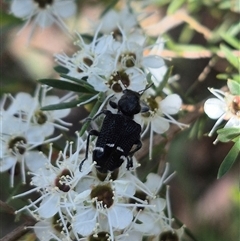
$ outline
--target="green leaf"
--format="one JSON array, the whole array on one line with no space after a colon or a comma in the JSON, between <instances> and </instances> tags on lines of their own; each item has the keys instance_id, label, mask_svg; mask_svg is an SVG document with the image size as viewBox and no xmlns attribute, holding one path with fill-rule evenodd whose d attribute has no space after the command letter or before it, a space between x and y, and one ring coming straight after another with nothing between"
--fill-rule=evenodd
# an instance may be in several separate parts
<instances>
[{"instance_id":1,"label":"green leaf","mask_svg":"<svg viewBox=\"0 0 240 241\"><path fill-rule=\"evenodd\" d=\"M75 101L66 102L52 105L45 106L41 108L41 110L46 111L58 110L63 109L72 108L77 106L80 102L79 100L75 100Z\"/></svg>"},{"instance_id":2,"label":"green leaf","mask_svg":"<svg viewBox=\"0 0 240 241\"><path fill-rule=\"evenodd\" d=\"M72 83L67 81L56 79L41 79L37 81L41 82L40 83L48 85L52 87L58 88L59 89L71 91L85 93L98 93L92 89L94 91L91 91L84 86L79 84Z\"/></svg>"},{"instance_id":3,"label":"green leaf","mask_svg":"<svg viewBox=\"0 0 240 241\"><path fill-rule=\"evenodd\" d=\"M167 10L167 14L172 14L177 10L181 8L181 7L185 2L185 0L173 0L169 5Z\"/></svg>"},{"instance_id":4,"label":"green leaf","mask_svg":"<svg viewBox=\"0 0 240 241\"><path fill-rule=\"evenodd\" d=\"M172 73L173 67L174 66L170 66L167 71L163 79L159 85L156 90L156 95L160 95L163 93L161 93L163 89L166 85Z\"/></svg>"},{"instance_id":5,"label":"green leaf","mask_svg":"<svg viewBox=\"0 0 240 241\"><path fill-rule=\"evenodd\" d=\"M240 82L240 75L238 74L232 74L232 79L235 81Z\"/></svg>"},{"instance_id":6,"label":"green leaf","mask_svg":"<svg viewBox=\"0 0 240 241\"><path fill-rule=\"evenodd\" d=\"M57 73L60 73L67 74L69 71L70 70L62 66L58 65L59 66L55 66L54 69Z\"/></svg>"},{"instance_id":7,"label":"green leaf","mask_svg":"<svg viewBox=\"0 0 240 241\"><path fill-rule=\"evenodd\" d=\"M227 33L222 33L220 34L223 39L230 45L234 48L237 49L239 49L239 40L238 40L232 36Z\"/></svg>"},{"instance_id":8,"label":"green leaf","mask_svg":"<svg viewBox=\"0 0 240 241\"><path fill-rule=\"evenodd\" d=\"M101 93L98 94L98 99L90 113L88 117L89 118L93 118L99 109L99 108L101 105L104 99L105 95L102 91ZM82 136L88 128L90 124L90 121L88 121L84 123L79 133L80 136Z\"/></svg>"},{"instance_id":9,"label":"green leaf","mask_svg":"<svg viewBox=\"0 0 240 241\"><path fill-rule=\"evenodd\" d=\"M240 138L233 146L227 155L224 159L219 168L217 177L218 179L220 178L227 173L234 163L239 155L240 145Z\"/></svg>"},{"instance_id":10,"label":"green leaf","mask_svg":"<svg viewBox=\"0 0 240 241\"><path fill-rule=\"evenodd\" d=\"M4 26L10 25L21 24L23 21L19 18L17 18L11 14L9 14L1 10L0 13L1 18L0 25L1 29Z\"/></svg>"},{"instance_id":11,"label":"green leaf","mask_svg":"<svg viewBox=\"0 0 240 241\"><path fill-rule=\"evenodd\" d=\"M228 127L230 128L224 128L220 129L217 131L218 135L217 139L222 142L227 142L232 141L237 137L240 135L240 129L235 127L230 127L232 128Z\"/></svg>"},{"instance_id":12,"label":"green leaf","mask_svg":"<svg viewBox=\"0 0 240 241\"><path fill-rule=\"evenodd\" d=\"M236 95L240 95L240 82L239 82L229 79L227 82L228 87L231 93L231 94Z\"/></svg>"},{"instance_id":13,"label":"green leaf","mask_svg":"<svg viewBox=\"0 0 240 241\"><path fill-rule=\"evenodd\" d=\"M233 54L231 49L222 44L221 43L220 48L224 53L225 57L229 62L232 65L238 70L239 70L239 59L235 56Z\"/></svg>"},{"instance_id":14,"label":"green leaf","mask_svg":"<svg viewBox=\"0 0 240 241\"><path fill-rule=\"evenodd\" d=\"M106 13L112 9L113 9L113 8L118 2L118 0L114 0L110 1L110 3L108 5L101 14L100 18L102 18Z\"/></svg>"},{"instance_id":15,"label":"green leaf","mask_svg":"<svg viewBox=\"0 0 240 241\"><path fill-rule=\"evenodd\" d=\"M227 80L229 77L229 75L224 73L225 74L217 74L216 78L217 77L219 79Z\"/></svg>"},{"instance_id":16,"label":"green leaf","mask_svg":"<svg viewBox=\"0 0 240 241\"><path fill-rule=\"evenodd\" d=\"M67 75L65 74L60 74L60 76L66 79L68 79L74 82L75 82L80 85L89 90L92 90L89 92L94 92L98 93L94 90L93 86L90 85L86 80L80 79L75 78Z\"/></svg>"}]
</instances>

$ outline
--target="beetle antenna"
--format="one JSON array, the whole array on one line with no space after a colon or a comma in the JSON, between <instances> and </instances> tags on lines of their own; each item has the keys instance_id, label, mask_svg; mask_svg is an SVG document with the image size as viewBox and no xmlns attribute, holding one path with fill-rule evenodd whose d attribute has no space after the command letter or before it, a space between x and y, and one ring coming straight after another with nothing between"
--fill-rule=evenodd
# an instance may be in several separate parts
<instances>
[{"instance_id":1,"label":"beetle antenna","mask_svg":"<svg viewBox=\"0 0 240 241\"><path fill-rule=\"evenodd\" d=\"M153 86L153 83L152 83L147 86L146 87L146 88L140 91L139 92L140 96L141 95L148 89Z\"/></svg>"}]
</instances>

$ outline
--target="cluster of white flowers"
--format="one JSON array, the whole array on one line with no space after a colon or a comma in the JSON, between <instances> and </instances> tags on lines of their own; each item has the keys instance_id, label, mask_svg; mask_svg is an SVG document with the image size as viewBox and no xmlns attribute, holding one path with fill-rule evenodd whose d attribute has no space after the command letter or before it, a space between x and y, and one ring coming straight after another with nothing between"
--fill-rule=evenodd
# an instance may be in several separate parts
<instances>
[{"instance_id":1,"label":"cluster of white flowers","mask_svg":"<svg viewBox=\"0 0 240 241\"><path fill-rule=\"evenodd\" d=\"M25 93L20 93L14 98L10 96L5 96L1 106L1 119L4 131L1 138L2 145L0 171L11 170L11 185L13 186L14 171L17 163L21 165L22 181L26 183L25 168L28 169L31 180L32 189L24 193L16 195L14 198L22 197L35 192L39 194L38 198L16 212L27 211L38 221L33 228L38 239L44 241L53 240L111 240L120 241L141 240L146 236L151 236L152 240L180 239L183 233L183 228L176 230L172 228L172 221L169 197L169 189L167 188L164 196L160 197L159 192L165 185L169 178L167 165L162 177L153 173L148 174L145 183L138 178L135 170L139 165L133 156L133 168L127 171L125 162L120 168L106 174L98 172L92 159L90 152L82 167L86 142L77 133L77 143L75 148L72 142L68 142L56 159L56 152L51 144L48 156L35 149L43 144L51 143L60 136L49 138L53 133L55 127L66 130L69 124L60 119L68 114L69 110L42 111L40 107L71 101L75 96L71 93L61 99L55 96L46 96L48 89L44 85L42 89L38 87L33 97ZM164 41L160 36L152 46L146 46L147 40L138 24L137 18L128 7L119 12L110 9L96 28L94 36L90 40L77 33L78 40L74 44L80 49L70 57L64 53L55 55L56 61L65 70L64 75L60 80L76 84L81 81L92 95L89 99L78 104L83 105L99 98L100 94L105 98L96 115L105 107L115 113L107 102L111 97L115 101L120 99L125 89L137 92L141 95L141 104L148 106L148 111L135 115L134 120L142 126L142 137L150 130L150 149L149 156L152 157L152 147L153 133L161 134L166 132L172 123L177 125L181 128L187 126L176 121L171 115L177 115L181 107L182 101L179 95L172 93L170 89L159 96L159 89L167 70L164 60L154 53L164 47ZM34 23L44 27L55 21L62 24L61 18L71 15L74 11L73 1L24 1L20 9L20 1L14 0L12 4L12 13L19 17L25 17L29 20L34 19ZM6 99L10 99L12 103L6 108ZM24 3L30 7L24 11ZM69 10L63 14L64 7ZM94 140L89 145L95 145Z\"/></svg>"},{"instance_id":2,"label":"cluster of white flowers","mask_svg":"<svg viewBox=\"0 0 240 241\"><path fill-rule=\"evenodd\" d=\"M148 174L145 184L139 180L134 170L139 166L134 159L134 166L131 171L127 171L124 165L114 172L106 174L99 173L96 169L90 158L85 161L80 173L79 166L84 157L84 153L80 153L84 148L86 143L77 134L77 144L75 150L73 150L73 143L67 143L63 151L59 153L58 157L54 161L53 149L51 145L48 157L44 156L35 160L38 166L38 170L30 168L30 173L32 177L31 184L34 188L13 198L21 197L36 191L39 193L39 198L17 211L27 210L36 218L37 222L33 228L40 241L47 241L52 239L61 241L66 240L100 240L119 240L123 241L138 240L142 240L143 236L159 237L167 232L171 235L180 237L183 233L183 227L177 230L172 228L172 221L167 187L166 197L159 197L159 192L163 187L164 183L172 176L167 174L169 169L167 165L162 177L153 173Z\"/></svg>"},{"instance_id":3,"label":"cluster of white flowers","mask_svg":"<svg viewBox=\"0 0 240 241\"><path fill-rule=\"evenodd\" d=\"M146 46L146 38L137 24L137 20L133 13L127 8L119 12L111 10L103 17L101 22L97 28L94 36L90 42L85 43L81 34L77 34L79 39L75 44L81 49L70 57L63 53L55 55L57 63L66 69L69 79L63 79L70 81L74 77L76 82L83 79L94 88L95 92L91 98L78 105L84 104L98 98L100 92L105 94L105 98L104 105L109 98L119 99L125 88L140 92L147 88L150 84L147 80L149 75L153 87L149 88L141 97L141 101L149 106L149 111L135 116L135 121L139 123L144 131L142 137L150 128L150 151L149 156L152 158L151 152L152 148L153 132L161 134L166 132L170 127L169 123L177 124L181 129L188 126L178 122L170 115L176 115L180 111L182 104L182 100L178 94L164 94L161 98L157 96L156 89L162 81L167 69L164 61L159 55L152 54L163 48L164 40L159 37L153 46L147 47ZM149 54L145 53L146 47L148 50ZM112 111L114 111L110 106L106 106ZM108 24L111 18L111 24Z\"/></svg>"},{"instance_id":4,"label":"cluster of white flowers","mask_svg":"<svg viewBox=\"0 0 240 241\"><path fill-rule=\"evenodd\" d=\"M55 127L64 130L68 130L67 126L70 126L71 124L61 120L68 115L70 111L69 109L49 111L42 111L40 107L47 105L59 103L66 100L71 99L72 93L68 94L61 99L59 97L51 95L46 95L49 89L45 86L41 88L38 86L33 97L30 94L21 92L17 94L15 98L10 95L5 95L1 101L0 112L0 119L2 131L0 139L1 143L0 148L0 172L10 170L11 176L11 186L15 185L14 184L15 167L20 168L23 183L26 183L25 168L32 168L37 169L39 164L35 160L39 159L42 160L42 155L36 149L42 145L53 141L59 138L61 136L52 137Z\"/></svg>"}]
</instances>

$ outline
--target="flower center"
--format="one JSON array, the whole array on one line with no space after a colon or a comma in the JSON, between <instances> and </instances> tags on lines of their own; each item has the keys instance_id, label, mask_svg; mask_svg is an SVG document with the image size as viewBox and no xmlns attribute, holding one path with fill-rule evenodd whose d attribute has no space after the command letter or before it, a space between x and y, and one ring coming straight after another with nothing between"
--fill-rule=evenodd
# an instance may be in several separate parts
<instances>
[{"instance_id":1,"label":"flower center","mask_svg":"<svg viewBox=\"0 0 240 241\"><path fill-rule=\"evenodd\" d=\"M123 85L127 88L130 84L130 80L128 75L124 72L123 71L119 71L119 72L116 73L116 72L111 75L110 78L109 82L108 83L110 87L111 87L114 92L119 93L123 91L123 90L120 84L119 85L119 81L121 81Z\"/></svg>"},{"instance_id":2,"label":"flower center","mask_svg":"<svg viewBox=\"0 0 240 241\"><path fill-rule=\"evenodd\" d=\"M60 217L57 213L56 215L54 215L52 219L52 223L51 223L54 230L55 230L59 233L60 233L64 232L64 228L63 228L64 226ZM69 231L71 229L71 225L70 223L66 221L66 226Z\"/></svg>"},{"instance_id":3,"label":"flower center","mask_svg":"<svg viewBox=\"0 0 240 241\"><path fill-rule=\"evenodd\" d=\"M39 110L35 112L34 116L37 123L41 125L47 122L47 116L43 111Z\"/></svg>"},{"instance_id":4,"label":"flower center","mask_svg":"<svg viewBox=\"0 0 240 241\"><path fill-rule=\"evenodd\" d=\"M231 108L230 108L232 113L237 116L240 117L240 96L235 96L233 99Z\"/></svg>"},{"instance_id":5,"label":"flower center","mask_svg":"<svg viewBox=\"0 0 240 241\"><path fill-rule=\"evenodd\" d=\"M125 54L121 54L120 58L119 56L119 61L121 64L122 62L124 66L130 68L128 67L133 67L135 64L136 58L136 54L134 53L123 53Z\"/></svg>"},{"instance_id":6,"label":"flower center","mask_svg":"<svg viewBox=\"0 0 240 241\"><path fill-rule=\"evenodd\" d=\"M100 232L96 234L92 234L88 239L90 241L109 241L109 237L110 237L109 233L105 232Z\"/></svg>"},{"instance_id":7,"label":"flower center","mask_svg":"<svg viewBox=\"0 0 240 241\"><path fill-rule=\"evenodd\" d=\"M55 0L35 0L33 1L37 3L39 8L45 9L48 5L52 5L54 1Z\"/></svg>"},{"instance_id":8,"label":"flower center","mask_svg":"<svg viewBox=\"0 0 240 241\"><path fill-rule=\"evenodd\" d=\"M61 173L55 180L55 187L56 185L59 189L60 190L64 192L68 192L70 189L71 188L69 184L72 179L71 173L68 169L64 169Z\"/></svg>"},{"instance_id":9,"label":"flower center","mask_svg":"<svg viewBox=\"0 0 240 241\"><path fill-rule=\"evenodd\" d=\"M99 203L101 204L103 208L110 208L113 204L113 200L114 196L113 195L113 191L109 185L99 185L95 187L94 187L91 192L91 199L97 200L96 201L94 204L96 208L97 203Z\"/></svg>"},{"instance_id":10,"label":"flower center","mask_svg":"<svg viewBox=\"0 0 240 241\"><path fill-rule=\"evenodd\" d=\"M148 199L147 196L144 192L140 191L136 191L135 195L133 196L145 202L147 201L148 203ZM133 198L132 197L129 201L129 203L130 203L136 204L141 203L137 201ZM144 207L137 206L137 210L139 211L144 209Z\"/></svg>"},{"instance_id":11,"label":"flower center","mask_svg":"<svg viewBox=\"0 0 240 241\"><path fill-rule=\"evenodd\" d=\"M159 241L177 241L179 240L177 234L171 231L165 231L167 232L163 232L160 236Z\"/></svg>"},{"instance_id":12,"label":"flower center","mask_svg":"<svg viewBox=\"0 0 240 241\"><path fill-rule=\"evenodd\" d=\"M120 28L117 28L112 31L112 35L115 40L121 41L122 37L122 32L118 29Z\"/></svg>"},{"instance_id":13,"label":"flower center","mask_svg":"<svg viewBox=\"0 0 240 241\"><path fill-rule=\"evenodd\" d=\"M27 142L25 138L20 136L18 136L10 140L9 144L8 142L8 147L12 152L13 154L17 154L17 153L22 155L24 154L26 150L25 146Z\"/></svg>"},{"instance_id":14,"label":"flower center","mask_svg":"<svg viewBox=\"0 0 240 241\"><path fill-rule=\"evenodd\" d=\"M82 60L84 64L90 67L93 63L92 59L88 58L89 57L84 57ZM77 72L80 73L84 72L84 70L83 70L79 67L77 67Z\"/></svg>"},{"instance_id":15,"label":"flower center","mask_svg":"<svg viewBox=\"0 0 240 241\"><path fill-rule=\"evenodd\" d=\"M155 98L153 96L149 96L146 100L146 102L149 108L149 110L150 111L146 112L140 114L145 117L150 117L150 116L155 114L159 108L159 105Z\"/></svg>"}]
</instances>

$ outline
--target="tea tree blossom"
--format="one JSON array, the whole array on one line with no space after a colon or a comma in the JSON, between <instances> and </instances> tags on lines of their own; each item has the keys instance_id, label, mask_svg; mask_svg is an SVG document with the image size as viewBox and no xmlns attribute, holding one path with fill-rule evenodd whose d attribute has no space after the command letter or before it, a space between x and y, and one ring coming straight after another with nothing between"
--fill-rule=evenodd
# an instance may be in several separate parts
<instances>
[{"instance_id":1,"label":"tea tree blossom","mask_svg":"<svg viewBox=\"0 0 240 241\"><path fill-rule=\"evenodd\" d=\"M34 148L50 141L57 139L58 137L46 141L42 133L41 129L32 126L22 120L22 118L18 118L13 116L9 116L6 112L0 118L2 125L1 141L0 150L1 155L0 166L0 171L2 172L10 170L10 175L11 179L10 183L11 187L13 187L16 164L20 164L20 167L22 178L23 183L26 183L25 171L26 167L31 168L37 158L41 162L43 158L39 153L39 151L34 150Z\"/></svg>"},{"instance_id":2,"label":"tea tree blossom","mask_svg":"<svg viewBox=\"0 0 240 241\"><path fill-rule=\"evenodd\" d=\"M67 143L63 152L60 152L54 166L52 163L52 158L53 150L51 144L48 158L45 158L45 162L38 163L38 170L35 170L35 168L29 172L32 176L31 184L34 188L25 193L20 194L15 196L14 198L25 195L37 191L41 193L41 196L35 201L26 206L22 209L18 210L18 212L24 209L32 210L30 209L33 208L32 212L37 213L39 217L46 218L50 218L56 214L60 215L62 218L62 209L69 214L75 208L73 200L76 195L74 189L80 179L90 171L91 171L91 165L85 165L82 172L79 171L79 164L82 156L78 155L83 146L79 137L77 150L73 153L72 147L73 143ZM36 203L40 203L38 208L36 207ZM40 162L42 160L35 160L36 162Z\"/></svg>"},{"instance_id":3,"label":"tea tree blossom","mask_svg":"<svg viewBox=\"0 0 240 241\"><path fill-rule=\"evenodd\" d=\"M207 115L212 119L218 119L209 134L209 136L213 136L212 135L216 129L224 120L228 122L224 125L224 128L231 127L240 127L240 96L238 95L234 95L229 92L225 92L217 89L209 88L209 90L212 94L216 96L218 98L211 98L206 101L204 105L204 110ZM217 139L216 141L213 143L216 143Z\"/></svg>"},{"instance_id":4,"label":"tea tree blossom","mask_svg":"<svg viewBox=\"0 0 240 241\"><path fill-rule=\"evenodd\" d=\"M8 99L10 99L11 103L9 107L4 111L9 115L22 118L22 121L28 122L31 126L40 128L44 137L47 137L53 134L55 128L63 130L69 130L66 126L70 126L71 124L66 122L61 119L65 117L70 113L70 109L55 110L49 111L42 111L41 108L42 107L54 104L60 103L67 100L68 101L75 97L70 93L60 98L57 96L51 95L47 95L50 89L45 86L41 87L37 86L34 96L32 96L28 93L20 92L14 97L8 94ZM3 108L7 99L6 97L2 103Z\"/></svg>"},{"instance_id":5,"label":"tea tree blossom","mask_svg":"<svg viewBox=\"0 0 240 241\"><path fill-rule=\"evenodd\" d=\"M25 27L32 21L30 36L33 34L34 29L38 24L41 28L45 28L55 23L66 32L67 28L63 20L70 17L76 13L76 3L72 0L52 0L48 1L34 0L12 0L10 8L10 12L15 16L22 19L26 20Z\"/></svg>"},{"instance_id":6,"label":"tea tree blossom","mask_svg":"<svg viewBox=\"0 0 240 241\"><path fill-rule=\"evenodd\" d=\"M153 132L155 132L159 134L161 134L165 132L169 129L170 125L170 123L175 124L181 128L186 127L187 125L177 122L171 115L177 114L179 111L181 107L182 103L182 101L179 95L175 94L169 94L165 99L161 99L160 97L155 98L151 96L145 98L145 102L147 103L150 109L148 112L144 113L136 114L135 119L143 128L145 124L147 126L146 127L142 135L143 137L149 128L150 130L150 145L149 154L151 160L152 154L152 150Z\"/></svg>"}]
</instances>

